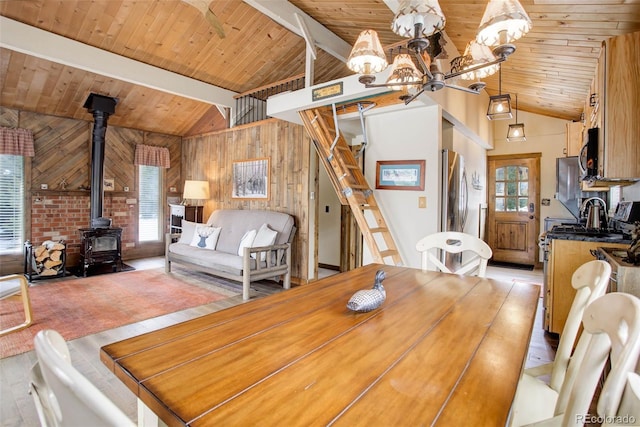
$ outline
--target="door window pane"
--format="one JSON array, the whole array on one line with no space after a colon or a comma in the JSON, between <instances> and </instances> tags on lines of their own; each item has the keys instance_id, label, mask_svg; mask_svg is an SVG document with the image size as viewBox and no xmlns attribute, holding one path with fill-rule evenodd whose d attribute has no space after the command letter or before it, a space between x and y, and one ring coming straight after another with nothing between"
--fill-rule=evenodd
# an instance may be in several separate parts
<instances>
[{"instance_id":1,"label":"door window pane","mask_svg":"<svg viewBox=\"0 0 640 427\"><path fill-rule=\"evenodd\" d=\"M529 168L527 167L513 165L504 167L496 168L495 172L496 180L495 188L496 192L495 205L495 211L500 212L510 212L527 211L528 207L528 179Z\"/></svg>"},{"instance_id":2,"label":"door window pane","mask_svg":"<svg viewBox=\"0 0 640 427\"><path fill-rule=\"evenodd\" d=\"M159 241L161 234L161 183L162 169L158 167L141 165L139 168L139 216L138 239L140 242L149 241Z\"/></svg>"}]
</instances>

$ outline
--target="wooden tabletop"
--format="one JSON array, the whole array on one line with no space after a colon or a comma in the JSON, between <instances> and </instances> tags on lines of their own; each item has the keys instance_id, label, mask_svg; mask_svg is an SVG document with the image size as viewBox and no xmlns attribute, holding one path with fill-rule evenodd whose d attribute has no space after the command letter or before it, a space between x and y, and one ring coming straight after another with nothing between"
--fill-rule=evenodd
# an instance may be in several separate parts
<instances>
[{"instance_id":1,"label":"wooden tabletop","mask_svg":"<svg viewBox=\"0 0 640 427\"><path fill-rule=\"evenodd\" d=\"M291 426L334 425L346 426L363 425L464 425L503 426L506 421L526 356L540 292L539 286L452 275L384 265L370 265L153 332L105 346L101 350L101 360L154 412L168 425L281 425ZM354 291L371 288L378 268L385 271L386 300L380 308L367 313L353 313L345 307Z\"/></svg>"}]
</instances>

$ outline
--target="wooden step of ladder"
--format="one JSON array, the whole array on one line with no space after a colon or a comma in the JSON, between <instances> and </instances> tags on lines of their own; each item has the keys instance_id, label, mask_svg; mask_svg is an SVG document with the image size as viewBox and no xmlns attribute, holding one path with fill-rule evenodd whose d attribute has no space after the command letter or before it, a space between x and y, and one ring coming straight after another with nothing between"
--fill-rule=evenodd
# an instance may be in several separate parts
<instances>
[{"instance_id":1,"label":"wooden step of ladder","mask_svg":"<svg viewBox=\"0 0 640 427\"><path fill-rule=\"evenodd\" d=\"M351 149L340 134L337 139L332 110L327 107L308 109L300 113L305 127L312 139L318 153L341 203L345 205L349 205L375 262L383 264L396 265L402 265L402 261L393 238L377 203L373 193L364 176Z\"/></svg>"}]
</instances>

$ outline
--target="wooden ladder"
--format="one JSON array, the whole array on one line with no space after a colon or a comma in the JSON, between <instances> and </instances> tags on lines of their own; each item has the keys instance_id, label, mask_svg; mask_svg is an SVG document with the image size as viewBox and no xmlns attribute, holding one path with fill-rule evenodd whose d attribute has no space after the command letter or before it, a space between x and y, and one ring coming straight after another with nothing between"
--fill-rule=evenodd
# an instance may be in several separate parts
<instances>
[{"instance_id":1,"label":"wooden ladder","mask_svg":"<svg viewBox=\"0 0 640 427\"><path fill-rule=\"evenodd\" d=\"M396 245L373 194L352 151L341 134L336 141L336 132L331 107L315 108L300 112L305 127L312 139L319 156L326 169L340 201L344 205L349 205L375 262L383 264L396 265L403 265Z\"/></svg>"}]
</instances>

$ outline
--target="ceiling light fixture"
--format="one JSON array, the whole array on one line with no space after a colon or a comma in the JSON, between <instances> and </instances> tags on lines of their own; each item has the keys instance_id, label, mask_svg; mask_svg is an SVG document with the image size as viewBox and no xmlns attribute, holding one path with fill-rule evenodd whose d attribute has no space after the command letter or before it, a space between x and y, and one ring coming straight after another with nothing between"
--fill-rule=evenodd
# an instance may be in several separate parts
<instances>
[{"instance_id":1,"label":"ceiling light fixture","mask_svg":"<svg viewBox=\"0 0 640 427\"><path fill-rule=\"evenodd\" d=\"M531 21L517 0L489 0L475 39L476 44L493 48L492 56L481 55L468 46L469 52L453 61L451 71L444 74L434 62L442 52L440 40L446 21L437 0L401 0L398 10L391 24L392 31L400 36L410 38L403 47L398 49L398 56L405 55L400 59L393 61L394 67L388 80L383 84L375 84L375 74L385 69L388 64L377 34L374 30L364 30L359 36L347 61L348 68L360 75L359 81L367 87L388 87L394 90L411 89L414 93L408 95L406 90L402 97L406 105L425 91L435 91L448 87L476 94L486 86L483 82L475 82L467 87L459 86L446 81L459 76L469 79L479 79L492 74L491 69L507 59L515 50L513 42L528 32L531 27Z\"/></svg>"},{"instance_id":2,"label":"ceiling light fixture","mask_svg":"<svg viewBox=\"0 0 640 427\"><path fill-rule=\"evenodd\" d=\"M490 120L498 120L509 119L513 117L511 109L510 98L510 94L501 94L501 65L499 68L499 94L497 95L490 96L490 99L487 112L487 118Z\"/></svg>"},{"instance_id":3,"label":"ceiling light fixture","mask_svg":"<svg viewBox=\"0 0 640 427\"><path fill-rule=\"evenodd\" d=\"M507 142L525 142L526 138L524 130L524 123L518 123L517 117L518 111L518 106L517 93L516 95L516 109L515 124L510 124L507 135Z\"/></svg>"}]
</instances>

